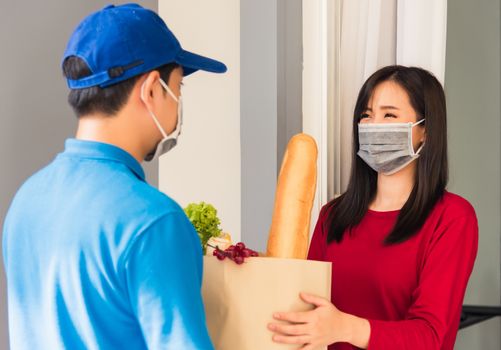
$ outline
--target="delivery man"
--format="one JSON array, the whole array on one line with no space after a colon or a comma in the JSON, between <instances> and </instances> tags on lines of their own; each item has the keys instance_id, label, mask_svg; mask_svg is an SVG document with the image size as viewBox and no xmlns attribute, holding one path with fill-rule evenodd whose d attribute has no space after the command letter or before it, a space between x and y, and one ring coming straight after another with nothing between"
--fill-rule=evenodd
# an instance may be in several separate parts
<instances>
[{"instance_id":1,"label":"delivery man","mask_svg":"<svg viewBox=\"0 0 501 350\"><path fill-rule=\"evenodd\" d=\"M225 64L185 51L159 15L136 4L119 6L109 6L85 18L70 37L61 65L70 90L68 100L79 119L76 138L66 140L65 149L52 162L25 182L16 195L6 217L3 234L3 251L8 287L9 326L11 349L173 349L213 349L206 326L201 294L202 268L202 250L196 232L179 205L173 200L146 183L141 161L151 160L175 147L182 122L181 88L183 77L198 70L220 73L226 72Z\"/></svg>"}]
</instances>

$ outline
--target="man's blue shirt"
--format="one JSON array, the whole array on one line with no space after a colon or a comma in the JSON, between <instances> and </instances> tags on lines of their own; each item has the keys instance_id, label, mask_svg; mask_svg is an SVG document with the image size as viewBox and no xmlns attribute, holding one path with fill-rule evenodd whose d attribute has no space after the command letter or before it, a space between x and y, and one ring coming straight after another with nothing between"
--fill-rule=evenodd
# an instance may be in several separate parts
<instances>
[{"instance_id":1,"label":"man's blue shirt","mask_svg":"<svg viewBox=\"0 0 501 350\"><path fill-rule=\"evenodd\" d=\"M53 162L26 181L14 198L5 221L3 236L3 252L8 284L9 325L11 349L173 349L213 349L205 324L205 315L201 297L202 265L202 253L199 240L193 227L177 203L146 183L141 165L128 153L112 145L95 142L69 139L64 152L58 155Z\"/></svg>"}]
</instances>

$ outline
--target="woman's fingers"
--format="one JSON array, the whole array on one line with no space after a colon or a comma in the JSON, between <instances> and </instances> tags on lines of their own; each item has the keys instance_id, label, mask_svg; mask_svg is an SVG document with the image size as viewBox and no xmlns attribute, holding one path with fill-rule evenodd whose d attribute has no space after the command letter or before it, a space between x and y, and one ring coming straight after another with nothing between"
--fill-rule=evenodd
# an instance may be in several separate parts
<instances>
[{"instance_id":1,"label":"woman's fingers","mask_svg":"<svg viewBox=\"0 0 501 350\"><path fill-rule=\"evenodd\" d=\"M287 321L293 323L305 323L309 321L311 317L311 312L313 311L308 311L304 312L290 312L274 313L273 317L278 320Z\"/></svg>"},{"instance_id":2,"label":"woman's fingers","mask_svg":"<svg viewBox=\"0 0 501 350\"><path fill-rule=\"evenodd\" d=\"M330 301L326 299L312 294L304 293L300 293L300 297L306 302L310 304L312 304L316 306L323 306L328 305L331 303Z\"/></svg>"},{"instance_id":3,"label":"woman's fingers","mask_svg":"<svg viewBox=\"0 0 501 350\"><path fill-rule=\"evenodd\" d=\"M275 334L272 338L274 342L286 344L307 344L310 337L306 335L294 336L290 336Z\"/></svg>"},{"instance_id":4,"label":"woman's fingers","mask_svg":"<svg viewBox=\"0 0 501 350\"><path fill-rule=\"evenodd\" d=\"M307 303L317 306L317 309L311 311L301 312L276 313L273 315L275 319L288 322L293 324L279 324L275 323L269 324L268 328L277 334L272 335L275 342L286 344L302 344L301 350L314 350L319 344L312 340L318 330L312 328L314 324L318 324L318 319L320 310L328 310L325 308L319 308L319 307L332 305L330 301L324 298L314 295L306 293L300 293L301 299Z\"/></svg>"},{"instance_id":5,"label":"woman's fingers","mask_svg":"<svg viewBox=\"0 0 501 350\"><path fill-rule=\"evenodd\" d=\"M268 327L271 331L285 335L306 335L309 333L310 329L311 328L309 324L279 324L273 323L268 325Z\"/></svg>"},{"instance_id":6,"label":"woman's fingers","mask_svg":"<svg viewBox=\"0 0 501 350\"><path fill-rule=\"evenodd\" d=\"M316 347L312 344L305 344L304 346L299 349L302 350L314 350L315 348Z\"/></svg>"}]
</instances>

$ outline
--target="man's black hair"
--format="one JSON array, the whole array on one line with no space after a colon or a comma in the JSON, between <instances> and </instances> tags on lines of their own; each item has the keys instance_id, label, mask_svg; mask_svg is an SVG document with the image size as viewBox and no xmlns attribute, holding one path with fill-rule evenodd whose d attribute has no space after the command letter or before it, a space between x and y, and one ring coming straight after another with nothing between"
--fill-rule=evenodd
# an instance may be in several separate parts
<instances>
[{"instance_id":1,"label":"man's black hair","mask_svg":"<svg viewBox=\"0 0 501 350\"><path fill-rule=\"evenodd\" d=\"M113 85L103 88L97 86L81 89L71 89L68 96L68 101L78 118L91 114L99 113L108 116L113 116L117 114L126 103L135 84L142 75L138 75ZM93 74L84 60L76 56L70 56L63 62L63 74L66 78L73 79L79 79ZM172 71L180 65L174 63L169 63L154 70L159 71L161 77L167 84Z\"/></svg>"}]
</instances>

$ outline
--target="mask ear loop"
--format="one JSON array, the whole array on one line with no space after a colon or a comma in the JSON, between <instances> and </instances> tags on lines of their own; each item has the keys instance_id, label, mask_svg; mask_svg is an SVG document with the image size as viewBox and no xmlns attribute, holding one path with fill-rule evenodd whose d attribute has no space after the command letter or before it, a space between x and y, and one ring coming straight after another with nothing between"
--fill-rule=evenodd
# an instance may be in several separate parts
<instances>
[{"instance_id":1,"label":"mask ear loop","mask_svg":"<svg viewBox=\"0 0 501 350\"><path fill-rule=\"evenodd\" d=\"M420 153L425 143L425 141L421 144L417 151L414 151L412 136L412 128L415 126L420 124L425 121L425 118L424 118L419 121L415 123L411 124L409 132L410 132L409 145L408 145L410 150L412 151L412 156L418 156Z\"/></svg>"},{"instance_id":2,"label":"mask ear loop","mask_svg":"<svg viewBox=\"0 0 501 350\"><path fill-rule=\"evenodd\" d=\"M177 122L175 130L169 135L168 136L169 138L176 139L178 135L180 135L181 131L180 130L182 126L183 121L182 112L182 97L176 97L175 95L165 82L164 80L160 78L159 81L162 86L168 93L177 103Z\"/></svg>"},{"instance_id":3,"label":"mask ear loop","mask_svg":"<svg viewBox=\"0 0 501 350\"><path fill-rule=\"evenodd\" d=\"M420 124L425 121L425 118L421 119L421 120L417 122L412 124L412 128L413 127Z\"/></svg>"},{"instance_id":4,"label":"mask ear loop","mask_svg":"<svg viewBox=\"0 0 501 350\"><path fill-rule=\"evenodd\" d=\"M154 121L157 127L160 131L162 135L163 139L167 138L168 136L165 132L163 128L160 124L154 113L150 111L148 107L147 108L147 109L150 115ZM146 104L144 96L144 89L145 83L144 81L141 87L141 100Z\"/></svg>"},{"instance_id":5,"label":"mask ear loop","mask_svg":"<svg viewBox=\"0 0 501 350\"><path fill-rule=\"evenodd\" d=\"M179 101L178 99L166 83L160 77L159 81L160 83L163 87L174 100L178 103L179 103Z\"/></svg>"},{"instance_id":6,"label":"mask ear loop","mask_svg":"<svg viewBox=\"0 0 501 350\"><path fill-rule=\"evenodd\" d=\"M415 153L414 155L420 155L420 153L425 144L424 140L423 142L416 152Z\"/></svg>"}]
</instances>

